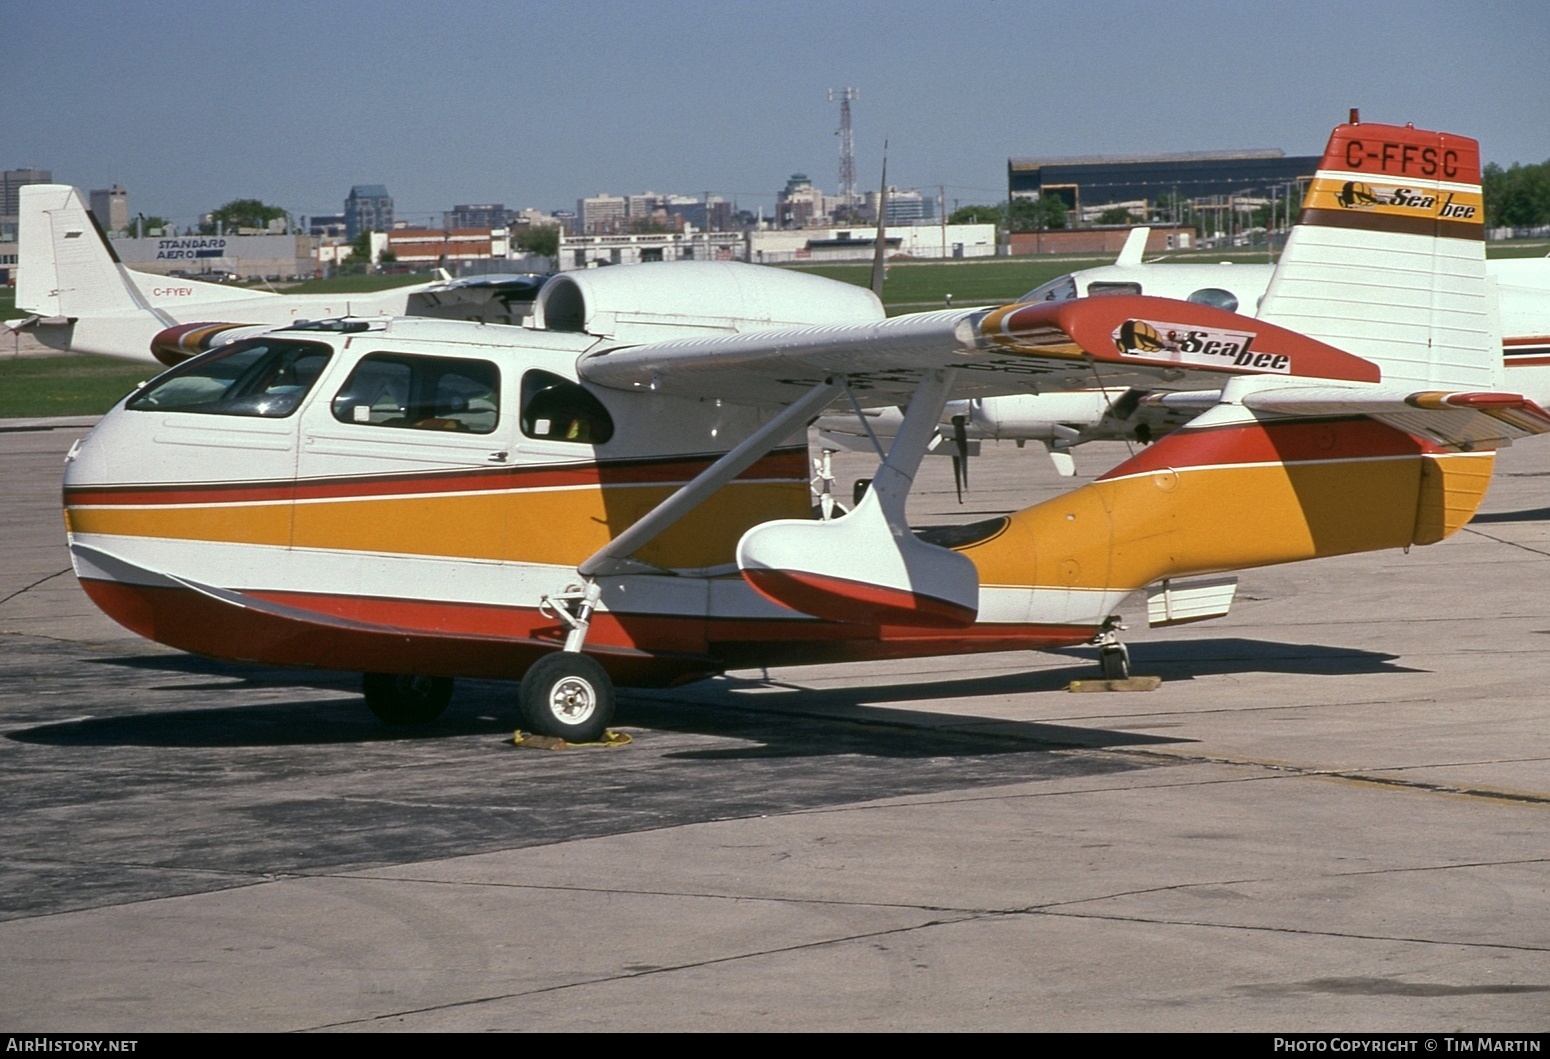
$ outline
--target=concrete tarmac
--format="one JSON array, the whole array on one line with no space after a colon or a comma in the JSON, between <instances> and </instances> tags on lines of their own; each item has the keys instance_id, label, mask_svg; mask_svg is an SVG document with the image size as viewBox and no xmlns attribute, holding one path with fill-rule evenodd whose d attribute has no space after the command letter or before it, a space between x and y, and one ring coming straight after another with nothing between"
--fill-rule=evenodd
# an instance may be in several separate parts
<instances>
[{"instance_id":1,"label":"concrete tarmac","mask_svg":"<svg viewBox=\"0 0 1550 1059\"><path fill-rule=\"evenodd\" d=\"M1155 693L1068 694L1069 681L1097 675L1090 651L746 671L673 691L621 692L622 749L543 752L510 747L512 685L463 681L443 721L412 734L379 726L360 703L356 677L199 660L137 639L95 612L69 573L57 500L63 454L84 424L0 422L0 736L0 1029L11 1031L312 1030L1131 1030L1546 1031L1550 1019L1550 444L1527 442L1505 452L1481 517L1442 545L1246 572L1232 616L1183 629L1145 631L1142 611L1127 607L1137 671L1165 678ZM987 445L964 505L955 503L947 460L929 460L912 505L918 521L975 520L1067 489L1040 452ZM1083 477L1123 457L1120 445L1078 450ZM866 462L841 460L844 488Z\"/></svg>"}]
</instances>

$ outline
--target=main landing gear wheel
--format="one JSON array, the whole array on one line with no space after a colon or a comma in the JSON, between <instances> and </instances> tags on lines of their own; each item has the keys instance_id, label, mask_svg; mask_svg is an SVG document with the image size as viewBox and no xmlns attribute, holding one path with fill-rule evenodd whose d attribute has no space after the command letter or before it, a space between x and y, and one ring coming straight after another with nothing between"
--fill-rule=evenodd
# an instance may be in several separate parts
<instances>
[{"instance_id":1,"label":"main landing gear wheel","mask_svg":"<svg viewBox=\"0 0 1550 1059\"><path fill-rule=\"evenodd\" d=\"M449 678L404 674L366 673L363 677L363 692L367 706L375 716L385 723L396 725L418 725L431 723L447 708L453 691L453 681Z\"/></svg>"},{"instance_id":2,"label":"main landing gear wheel","mask_svg":"<svg viewBox=\"0 0 1550 1059\"><path fill-rule=\"evenodd\" d=\"M1130 660L1127 646L1122 643L1104 644L1099 651L1099 666L1104 680L1124 680L1130 676Z\"/></svg>"},{"instance_id":3,"label":"main landing gear wheel","mask_svg":"<svg viewBox=\"0 0 1550 1059\"><path fill-rule=\"evenodd\" d=\"M595 742L602 737L614 714L614 694L611 680L601 665L592 658L581 653L560 651L542 657L530 667L521 682L518 698L520 715L525 725L538 734L557 737L576 743Z\"/></svg>"}]
</instances>

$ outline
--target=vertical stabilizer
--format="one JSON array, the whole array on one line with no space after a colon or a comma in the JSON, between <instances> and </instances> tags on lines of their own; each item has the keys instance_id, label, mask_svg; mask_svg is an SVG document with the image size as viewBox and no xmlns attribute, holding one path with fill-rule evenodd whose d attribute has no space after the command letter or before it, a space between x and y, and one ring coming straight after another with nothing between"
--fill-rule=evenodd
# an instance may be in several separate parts
<instances>
[{"instance_id":1,"label":"vertical stabilizer","mask_svg":"<svg viewBox=\"0 0 1550 1059\"><path fill-rule=\"evenodd\" d=\"M62 315L77 318L88 315L146 308L126 279L121 267L77 189L62 185L36 185L20 188L18 307L43 314L31 301L52 307L46 315ZM34 268L34 262L42 262L42 268Z\"/></svg>"},{"instance_id":2,"label":"vertical stabilizer","mask_svg":"<svg viewBox=\"0 0 1550 1059\"><path fill-rule=\"evenodd\" d=\"M1391 125L1349 124L1336 127L1262 304L1258 317L1321 340L1380 365L1385 384L1456 389L1496 389L1503 386L1500 325L1485 278L1483 207L1478 142L1470 138Z\"/></svg>"},{"instance_id":3,"label":"vertical stabilizer","mask_svg":"<svg viewBox=\"0 0 1550 1059\"><path fill-rule=\"evenodd\" d=\"M1139 226L1131 230L1114 264L1122 266L1138 266L1143 264L1143 257L1151 231L1150 226Z\"/></svg>"},{"instance_id":4,"label":"vertical stabilizer","mask_svg":"<svg viewBox=\"0 0 1550 1059\"><path fill-rule=\"evenodd\" d=\"M45 317L61 316L58 291L59 285L51 229L50 214L67 206L74 189L64 185L28 185L20 188L18 226L18 264L15 303L19 310Z\"/></svg>"}]
</instances>

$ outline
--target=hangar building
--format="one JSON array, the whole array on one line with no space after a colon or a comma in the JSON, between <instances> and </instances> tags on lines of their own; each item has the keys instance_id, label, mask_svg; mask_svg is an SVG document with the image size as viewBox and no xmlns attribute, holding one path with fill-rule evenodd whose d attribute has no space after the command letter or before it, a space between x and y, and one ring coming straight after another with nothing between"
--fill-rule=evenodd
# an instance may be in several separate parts
<instances>
[{"instance_id":1,"label":"hangar building","mask_svg":"<svg viewBox=\"0 0 1550 1059\"><path fill-rule=\"evenodd\" d=\"M1037 198L1051 194L1061 197L1070 211L1103 204L1144 200L1152 203L1170 195L1194 201L1230 196L1286 198L1287 187L1311 181L1321 156L1288 156L1278 149L1219 152L1194 152L1125 156L1089 156L1058 158L1009 158L1008 163L1009 197Z\"/></svg>"}]
</instances>

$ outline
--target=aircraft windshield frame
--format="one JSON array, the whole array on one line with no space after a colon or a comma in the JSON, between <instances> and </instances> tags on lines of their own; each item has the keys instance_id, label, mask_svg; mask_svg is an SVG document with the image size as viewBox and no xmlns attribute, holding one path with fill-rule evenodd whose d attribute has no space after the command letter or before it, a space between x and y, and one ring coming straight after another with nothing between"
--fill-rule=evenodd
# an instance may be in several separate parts
<instances>
[{"instance_id":1,"label":"aircraft windshield frame","mask_svg":"<svg viewBox=\"0 0 1550 1059\"><path fill-rule=\"evenodd\" d=\"M1078 292L1074 274L1067 273L1037 287L1018 299L1018 303L1045 302L1060 302L1077 298Z\"/></svg>"},{"instance_id":2,"label":"aircraft windshield frame","mask_svg":"<svg viewBox=\"0 0 1550 1059\"><path fill-rule=\"evenodd\" d=\"M283 419L295 413L323 373L334 351L328 344L260 336L232 344L194 358L158 376L126 399L125 408L131 411L169 412Z\"/></svg>"}]
</instances>

